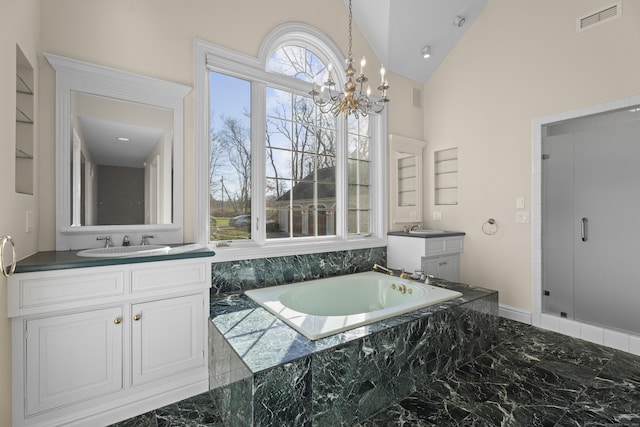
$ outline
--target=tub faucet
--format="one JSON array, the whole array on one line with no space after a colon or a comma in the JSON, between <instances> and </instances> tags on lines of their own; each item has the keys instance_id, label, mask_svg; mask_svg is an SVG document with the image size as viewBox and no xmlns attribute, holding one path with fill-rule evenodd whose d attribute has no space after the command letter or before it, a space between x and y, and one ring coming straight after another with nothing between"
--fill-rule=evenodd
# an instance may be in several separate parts
<instances>
[{"instance_id":1,"label":"tub faucet","mask_svg":"<svg viewBox=\"0 0 640 427\"><path fill-rule=\"evenodd\" d=\"M127 234L123 237L122 246L129 246L130 244L130 240Z\"/></svg>"},{"instance_id":2,"label":"tub faucet","mask_svg":"<svg viewBox=\"0 0 640 427\"><path fill-rule=\"evenodd\" d=\"M97 237L96 240L101 241L99 240L104 240L105 242L104 247L107 248L114 246L111 240L111 236L103 236L101 237Z\"/></svg>"},{"instance_id":3,"label":"tub faucet","mask_svg":"<svg viewBox=\"0 0 640 427\"><path fill-rule=\"evenodd\" d=\"M394 270L380 265L376 263L373 266L373 270L382 270L387 273L391 276L395 276L395 272ZM405 279L409 277L404 271L404 269L401 269L400 278Z\"/></svg>"}]
</instances>

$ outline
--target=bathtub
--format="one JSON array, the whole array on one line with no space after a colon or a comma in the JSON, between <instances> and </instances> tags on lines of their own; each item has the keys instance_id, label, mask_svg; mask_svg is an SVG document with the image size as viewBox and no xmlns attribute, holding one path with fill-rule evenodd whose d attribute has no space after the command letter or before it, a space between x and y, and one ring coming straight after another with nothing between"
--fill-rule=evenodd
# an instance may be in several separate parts
<instances>
[{"instance_id":1,"label":"bathtub","mask_svg":"<svg viewBox=\"0 0 640 427\"><path fill-rule=\"evenodd\" d=\"M247 296L303 335L312 340L318 339L361 326L462 296L459 292L424 284L416 281L390 276L374 271L246 291Z\"/></svg>"}]
</instances>

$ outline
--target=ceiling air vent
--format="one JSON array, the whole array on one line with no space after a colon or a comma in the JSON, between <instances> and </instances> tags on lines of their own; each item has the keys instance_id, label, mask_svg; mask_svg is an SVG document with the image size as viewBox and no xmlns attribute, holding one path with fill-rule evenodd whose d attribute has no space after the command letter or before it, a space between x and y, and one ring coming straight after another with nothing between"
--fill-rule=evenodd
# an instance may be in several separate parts
<instances>
[{"instance_id":1,"label":"ceiling air vent","mask_svg":"<svg viewBox=\"0 0 640 427\"><path fill-rule=\"evenodd\" d=\"M618 2L613 5L599 11L577 19L577 31L582 31L604 22L618 17L622 15L622 2Z\"/></svg>"}]
</instances>

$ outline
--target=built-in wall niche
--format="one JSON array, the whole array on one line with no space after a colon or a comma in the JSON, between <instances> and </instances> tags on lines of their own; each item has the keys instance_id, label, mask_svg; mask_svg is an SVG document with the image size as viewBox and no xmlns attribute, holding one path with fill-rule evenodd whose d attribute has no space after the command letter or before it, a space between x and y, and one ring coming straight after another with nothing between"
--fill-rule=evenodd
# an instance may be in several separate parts
<instances>
[{"instance_id":1,"label":"built-in wall niche","mask_svg":"<svg viewBox=\"0 0 640 427\"><path fill-rule=\"evenodd\" d=\"M451 148L434 152L434 201L435 205L458 205L458 148Z\"/></svg>"},{"instance_id":2,"label":"built-in wall niche","mask_svg":"<svg viewBox=\"0 0 640 427\"><path fill-rule=\"evenodd\" d=\"M15 191L18 193L33 195L34 191L34 147L35 131L34 70L24 54L18 45L16 45L16 132L15 157L16 161L15 168Z\"/></svg>"},{"instance_id":3,"label":"built-in wall niche","mask_svg":"<svg viewBox=\"0 0 640 427\"><path fill-rule=\"evenodd\" d=\"M389 135L390 186L390 215L393 230L393 225L420 224L422 220L422 214L423 150L426 145L424 141L417 140L396 135Z\"/></svg>"}]
</instances>

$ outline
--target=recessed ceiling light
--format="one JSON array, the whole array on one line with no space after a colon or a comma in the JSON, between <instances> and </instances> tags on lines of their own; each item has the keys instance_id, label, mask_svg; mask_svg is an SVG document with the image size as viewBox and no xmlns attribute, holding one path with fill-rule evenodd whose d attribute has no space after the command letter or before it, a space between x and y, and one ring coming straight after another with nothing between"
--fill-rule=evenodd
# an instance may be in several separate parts
<instances>
[{"instance_id":1,"label":"recessed ceiling light","mask_svg":"<svg viewBox=\"0 0 640 427\"><path fill-rule=\"evenodd\" d=\"M125 142L129 142L130 140L130 138L124 137L118 137L116 138L118 141Z\"/></svg>"},{"instance_id":2,"label":"recessed ceiling light","mask_svg":"<svg viewBox=\"0 0 640 427\"><path fill-rule=\"evenodd\" d=\"M430 46L427 45L423 47L421 51L422 57L425 59L429 58L431 56L430 51Z\"/></svg>"}]
</instances>

